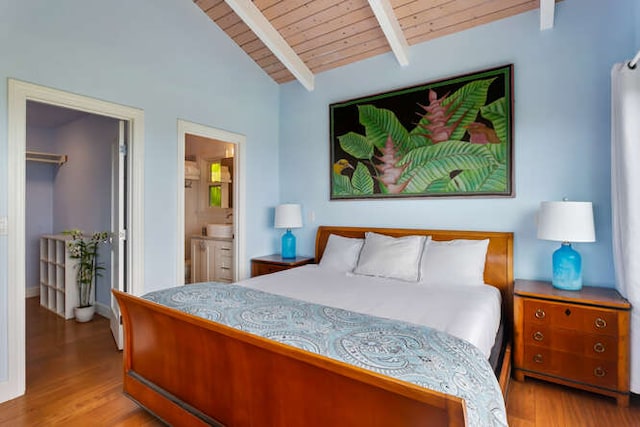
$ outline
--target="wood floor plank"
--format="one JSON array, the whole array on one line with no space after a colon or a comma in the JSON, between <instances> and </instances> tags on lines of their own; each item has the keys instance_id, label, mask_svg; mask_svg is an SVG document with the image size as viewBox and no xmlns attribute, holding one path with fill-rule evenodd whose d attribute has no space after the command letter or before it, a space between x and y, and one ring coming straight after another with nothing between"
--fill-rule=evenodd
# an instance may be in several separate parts
<instances>
[{"instance_id":1,"label":"wood floor plank","mask_svg":"<svg viewBox=\"0 0 640 427\"><path fill-rule=\"evenodd\" d=\"M131 426L150 427L163 426L160 422L122 394L122 355L116 349L110 334L109 321L99 317L86 324L79 324L71 320L67 321L40 307L37 298L29 298L27 303L27 392L25 396L0 404L0 426L22 427L31 426ZM511 427L640 426L640 397L632 397L629 408L619 408L613 399L527 378L525 382L511 381L507 403L508 420Z\"/></svg>"},{"instance_id":2,"label":"wood floor plank","mask_svg":"<svg viewBox=\"0 0 640 427\"><path fill-rule=\"evenodd\" d=\"M524 424L519 425L528 425L526 420L535 420L535 410L536 406L535 393L535 388L534 384L530 382L522 383L518 383L515 393L512 388L516 382L512 380L509 386L508 405L508 414L510 420L521 420ZM514 398L514 392L518 399ZM518 425L512 422L511 424Z\"/></svg>"}]
</instances>

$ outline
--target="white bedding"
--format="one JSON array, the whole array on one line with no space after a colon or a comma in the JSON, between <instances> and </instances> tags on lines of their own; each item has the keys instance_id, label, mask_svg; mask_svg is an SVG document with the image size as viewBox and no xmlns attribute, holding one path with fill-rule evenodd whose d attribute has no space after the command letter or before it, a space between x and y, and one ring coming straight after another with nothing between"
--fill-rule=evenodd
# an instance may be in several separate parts
<instances>
[{"instance_id":1,"label":"white bedding","mask_svg":"<svg viewBox=\"0 0 640 427\"><path fill-rule=\"evenodd\" d=\"M236 284L315 303L386 318L395 319L438 329L474 344L489 358L499 325L501 312L501 298L499 290L489 285L476 285L440 286L343 273L321 268L316 265L308 265L274 274L259 276Z\"/></svg>"}]
</instances>

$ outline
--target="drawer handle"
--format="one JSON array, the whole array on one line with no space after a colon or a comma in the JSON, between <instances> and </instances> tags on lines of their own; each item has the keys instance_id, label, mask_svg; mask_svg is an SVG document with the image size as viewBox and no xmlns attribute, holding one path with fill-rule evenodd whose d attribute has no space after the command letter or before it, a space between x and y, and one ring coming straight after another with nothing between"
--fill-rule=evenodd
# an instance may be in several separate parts
<instances>
[{"instance_id":1,"label":"drawer handle","mask_svg":"<svg viewBox=\"0 0 640 427\"><path fill-rule=\"evenodd\" d=\"M230 269L229 267L221 266L221 268L220 266L221 270L230 270Z\"/></svg>"},{"instance_id":2,"label":"drawer handle","mask_svg":"<svg viewBox=\"0 0 640 427\"><path fill-rule=\"evenodd\" d=\"M599 343L594 344L593 348L595 352L600 353L606 352L605 351L605 347L602 343L598 342Z\"/></svg>"},{"instance_id":3,"label":"drawer handle","mask_svg":"<svg viewBox=\"0 0 640 427\"><path fill-rule=\"evenodd\" d=\"M536 331L533 335L533 339L537 341L542 341L544 339L544 335L540 331Z\"/></svg>"},{"instance_id":4,"label":"drawer handle","mask_svg":"<svg viewBox=\"0 0 640 427\"><path fill-rule=\"evenodd\" d=\"M606 327L607 326L607 322L603 319L599 317L595 319L595 327L599 329L602 329Z\"/></svg>"},{"instance_id":5,"label":"drawer handle","mask_svg":"<svg viewBox=\"0 0 640 427\"><path fill-rule=\"evenodd\" d=\"M544 310L542 309L537 309L535 313L535 317L539 319L544 319L546 316L546 314Z\"/></svg>"},{"instance_id":6,"label":"drawer handle","mask_svg":"<svg viewBox=\"0 0 640 427\"><path fill-rule=\"evenodd\" d=\"M220 250L225 251L229 251L232 249L228 248L223 248L225 247L221 248L220 249Z\"/></svg>"},{"instance_id":7,"label":"drawer handle","mask_svg":"<svg viewBox=\"0 0 640 427\"><path fill-rule=\"evenodd\" d=\"M542 354L536 354L533 358L534 362L539 363L543 363L543 358Z\"/></svg>"},{"instance_id":8,"label":"drawer handle","mask_svg":"<svg viewBox=\"0 0 640 427\"><path fill-rule=\"evenodd\" d=\"M596 367L593 372L595 376L599 377L603 377L606 375L606 371L601 367Z\"/></svg>"}]
</instances>

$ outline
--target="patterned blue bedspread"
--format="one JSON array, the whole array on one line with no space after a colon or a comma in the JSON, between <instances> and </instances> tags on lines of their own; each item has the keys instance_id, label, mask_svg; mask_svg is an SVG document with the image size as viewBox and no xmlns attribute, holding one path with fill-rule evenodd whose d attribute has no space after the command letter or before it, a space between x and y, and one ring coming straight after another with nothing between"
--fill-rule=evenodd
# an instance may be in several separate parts
<instances>
[{"instance_id":1,"label":"patterned blue bedspread","mask_svg":"<svg viewBox=\"0 0 640 427\"><path fill-rule=\"evenodd\" d=\"M215 283L205 283L167 289L146 294L145 299L248 332L424 387L460 397L465 399L469 426L507 426L505 407L500 388L492 369L481 351L468 342L430 328L306 302L241 286Z\"/></svg>"}]
</instances>

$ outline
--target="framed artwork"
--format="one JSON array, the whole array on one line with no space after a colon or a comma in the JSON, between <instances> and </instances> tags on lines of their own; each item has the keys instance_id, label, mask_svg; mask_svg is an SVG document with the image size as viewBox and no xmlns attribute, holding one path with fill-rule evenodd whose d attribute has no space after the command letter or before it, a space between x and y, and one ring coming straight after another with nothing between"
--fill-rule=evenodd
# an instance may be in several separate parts
<instances>
[{"instance_id":1,"label":"framed artwork","mask_svg":"<svg viewBox=\"0 0 640 427\"><path fill-rule=\"evenodd\" d=\"M513 105L513 64L384 93L336 103L330 105L330 143L331 153L330 184L332 200L351 199L425 197L513 197L513 143L512 139Z\"/></svg>"}]
</instances>

